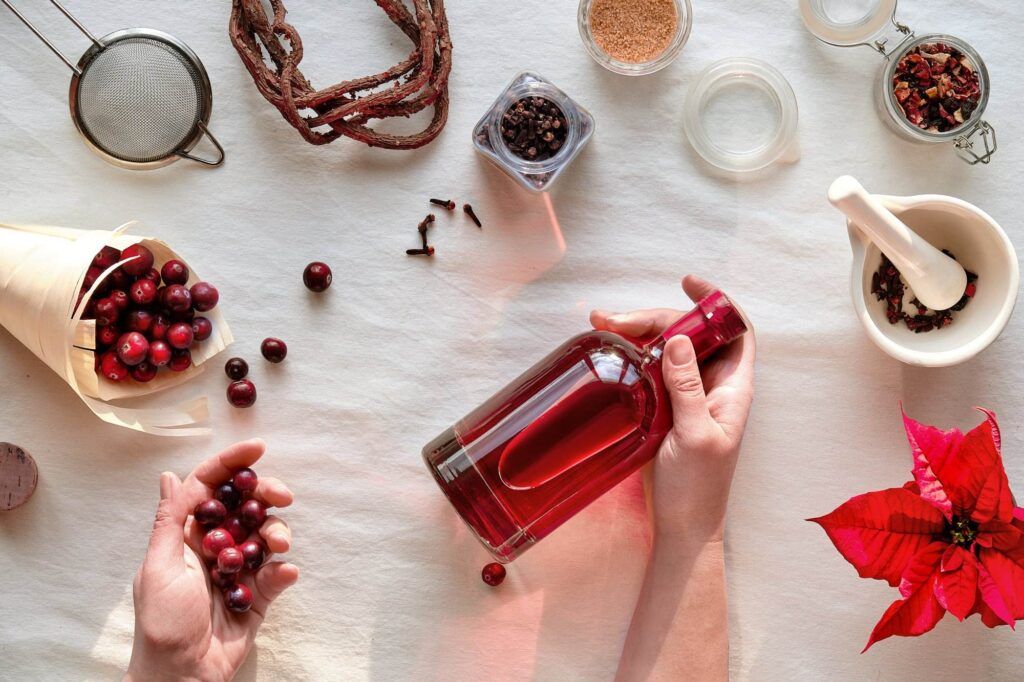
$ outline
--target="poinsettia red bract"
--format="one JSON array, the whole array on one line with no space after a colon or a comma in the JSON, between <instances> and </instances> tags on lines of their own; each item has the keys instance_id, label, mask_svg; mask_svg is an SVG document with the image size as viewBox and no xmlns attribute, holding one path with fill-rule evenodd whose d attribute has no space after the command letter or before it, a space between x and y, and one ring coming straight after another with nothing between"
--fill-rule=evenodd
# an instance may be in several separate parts
<instances>
[{"instance_id":1,"label":"poinsettia red bract","mask_svg":"<svg viewBox=\"0 0 1024 682\"><path fill-rule=\"evenodd\" d=\"M934 628L947 611L961 621L976 613L989 628L1005 624L1013 628L1016 620L1024 618L1024 509L1015 507L1001 458L1000 433L994 413L983 409L987 419L965 435L957 429L945 431L917 422L902 414L914 461L913 480L901 487L857 495L826 516L810 520L820 524L841 554L855 567L861 577L884 580L899 590L901 598L893 602L875 627L864 650L889 636L918 636Z\"/></svg>"}]
</instances>

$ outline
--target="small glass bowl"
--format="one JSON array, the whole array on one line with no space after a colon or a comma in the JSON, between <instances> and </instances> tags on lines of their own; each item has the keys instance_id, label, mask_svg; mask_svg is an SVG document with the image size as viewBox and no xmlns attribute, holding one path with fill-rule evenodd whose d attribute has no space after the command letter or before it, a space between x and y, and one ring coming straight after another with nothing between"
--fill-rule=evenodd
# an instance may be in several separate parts
<instances>
[{"instance_id":1,"label":"small glass bowl","mask_svg":"<svg viewBox=\"0 0 1024 682\"><path fill-rule=\"evenodd\" d=\"M693 16L690 0L674 0L678 20L674 37L664 51L653 60L640 63L624 62L613 58L602 50L597 44L590 30L589 19L590 10L593 0L581 0L578 9L578 28L585 47L590 56L599 64L610 71L624 75L637 76L651 74L669 65L676 58L688 39L692 28Z\"/></svg>"},{"instance_id":2,"label":"small glass bowl","mask_svg":"<svg viewBox=\"0 0 1024 682\"><path fill-rule=\"evenodd\" d=\"M564 92L536 73L525 71L517 75L476 125L473 131L473 142L476 149L527 190L541 192L549 189L551 185L590 140L595 127L594 119L590 113L571 99ZM544 160L530 161L513 154L503 140L500 131L501 119L506 110L517 101L527 96L539 96L554 102L564 113L568 127L565 142L554 156Z\"/></svg>"},{"instance_id":3,"label":"small glass bowl","mask_svg":"<svg viewBox=\"0 0 1024 682\"><path fill-rule=\"evenodd\" d=\"M734 173L757 171L777 162L783 163L796 161L799 157L799 146L797 140L798 108L796 97L789 83L779 71L767 63L752 58L727 58L711 64L691 82L684 104L684 128L688 139L696 152L708 163L720 169ZM770 114L777 117L777 123L766 140L727 148L715 142L707 131L716 122L707 120L708 104L716 94L730 87L755 88L768 95L773 109Z\"/></svg>"}]
</instances>

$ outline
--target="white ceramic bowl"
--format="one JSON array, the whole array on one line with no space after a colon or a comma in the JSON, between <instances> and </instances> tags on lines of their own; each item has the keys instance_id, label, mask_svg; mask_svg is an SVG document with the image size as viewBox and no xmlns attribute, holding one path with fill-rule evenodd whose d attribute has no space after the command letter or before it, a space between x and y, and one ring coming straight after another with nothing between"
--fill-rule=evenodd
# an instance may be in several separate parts
<instances>
[{"instance_id":1,"label":"white ceramic bowl","mask_svg":"<svg viewBox=\"0 0 1024 682\"><path fill-rule=\"evenodd\" d=\"M880 263L881 252L856 225L847 224L854 254L851 283L851 291L855 312L871 340L892 357L911 365L937 367L954 365L968 360L991 344L1003 330L1013 312L1020 283L1019 265L1014 247L1003 230L989 215L972 205L957 198L939 195L900 197L875 195L897 216L923 238L938 248L950 250L967 270L978 273L977 292L973 300L961 311L956 313L949 327L924 333L914 333L903 324L888 324L885 304L870 293L872 278Z\"/></svg>"}]
</instances>

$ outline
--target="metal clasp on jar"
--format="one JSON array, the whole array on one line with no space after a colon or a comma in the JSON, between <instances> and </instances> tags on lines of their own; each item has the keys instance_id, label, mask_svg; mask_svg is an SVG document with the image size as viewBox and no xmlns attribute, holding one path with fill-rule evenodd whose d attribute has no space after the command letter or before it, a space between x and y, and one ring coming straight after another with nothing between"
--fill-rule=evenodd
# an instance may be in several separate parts
<instances>
[{"instance_id":1,"label":"metal clasp on jar","mask_svg":"<svg viewBox=\"0 0 1024 682\"><path fill-rule=\"evenodd\" d=\"M997 149L996 131L987 121L981 120L967 133L955 138L955 146L959 157L971 165L982 164L988 164ZM984 152L981 156L974 150L975 142L971 138L979 133L981 137L981 141L984 147Z\"/></svg>"}]
</instances>

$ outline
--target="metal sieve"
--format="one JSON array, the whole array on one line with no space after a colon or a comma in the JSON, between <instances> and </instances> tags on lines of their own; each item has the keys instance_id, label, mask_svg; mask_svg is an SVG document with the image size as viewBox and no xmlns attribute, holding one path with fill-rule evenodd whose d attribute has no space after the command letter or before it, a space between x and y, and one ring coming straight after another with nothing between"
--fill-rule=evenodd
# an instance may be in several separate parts
<instances>
[{"instance_id":1,"label":"metal sieve","mask_svg":"<svg viewBox=\"0 0 1024 682\"><path fill-rule=\"evenodd\" d=\"M206 71L196 54L185 44L171 35L153 29L137 28L120 30L97 39L57 0L49 1L93 43L76 64L69 59L7 0L0 0L72 70L69 97L71 116L77 129L90 148L111 163L129 169L146 170L164 166L180 158L187 158L209 166L218 166L224 161L224 150L207 128L212 109L212 90ZM213 160L201 158L190 153L205 134L219 153Z\"/></svg>"}]
</instances>

